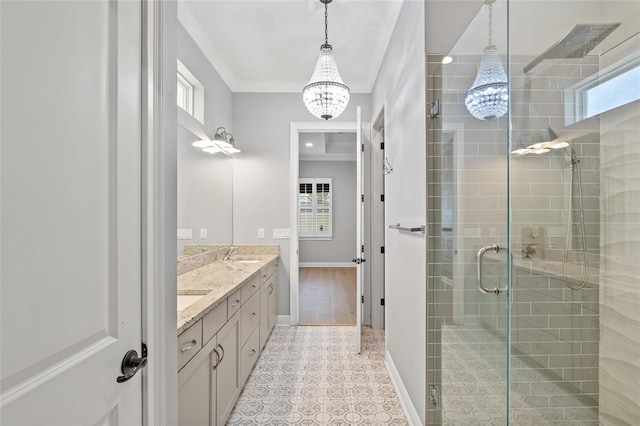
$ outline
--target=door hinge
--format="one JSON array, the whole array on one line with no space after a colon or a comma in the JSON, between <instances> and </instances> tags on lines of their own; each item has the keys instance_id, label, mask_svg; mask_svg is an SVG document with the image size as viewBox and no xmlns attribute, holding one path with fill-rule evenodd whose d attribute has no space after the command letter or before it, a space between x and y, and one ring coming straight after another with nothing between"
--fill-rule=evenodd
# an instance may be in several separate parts
<instances>
[{"instance_id":1,"label":"door hinge","mask_svg":"<svg viewBox=\"0 0 640 426\"><path fill-rule=\"evenodd\" d=\"M361 196L361 202L364 202L365 201L365 197L363 193Z\"/></svg>"},{"instance_id":2,"label":"door hinge","mask_svg":"<svg viewBox=\"0 0 640 426\"><path fill-rule=\"evenodd\" d=\"M380 201L383 202L385 201L385 197L384 194L381 194L380 197Z\"/></svg>"},{"instance_id":3,"label":"door hinge","mask_svg":"<svg viewBox=\"0 0 640 426\"><path fill-rule=\"evenodd\" d=\"M364 295L361 295L361 303L364 303Z\"/></svg>"},{"instance_id":4,"label":"door hinge","mask_svg":"<svg viewBox=\"0 0 640 426\"><path fill-rule=\"evenodd\" d=\"M363 245L361 245L361 252L364 253L365 251L365 246Z\"/></svg>"},{"instance_id":5,"label":"door hinge","mask_svg":"<svg viewBox=\"0 0 640 426\"><path fill-rule=\"evenodd\" d=\"M380 248L380 253L383 254L385 253L385 248L386 247L382 246Z\"/></svg>"},{"instance_id":6,"label":"door hinge","mask_svg":"<svg viewBox=\"0 0 640 426\"><path fill-rule=\"evenodd\" d=\"M380 305L383 306L385 305L385 300L386 299L382 298L380 300Z\"/></svg>"},{"instance_id":7,"label":"door hinge","mask_svg":"<svg viewBox=\"0 0 640 426\"><path fill-rule=\"evenodd\" d=\"M429 384L429 399L431 404L435 407L439 407L439 391L437 386L433 384Z\"/></svg>"},{"instance_id":8,"label":"door hinge","mask_svg":"<svg viewBox=\"0 0 640 426\"><path fill-rule=\"evenodd\" d=\"M361 151L364 152L365 150L365 145L363 144L361 144Z\"/></svg>"},{"instance_id":9,"label":"door hinge","mask_svg":"<svg viewBox=\"0 0 640 426\"><path fill-rule=\"evenodd\" d=\"M380 145L380 149L382 150L386 149L384 147L384 142L381 142Z\"/></svg>"}]
</instances>

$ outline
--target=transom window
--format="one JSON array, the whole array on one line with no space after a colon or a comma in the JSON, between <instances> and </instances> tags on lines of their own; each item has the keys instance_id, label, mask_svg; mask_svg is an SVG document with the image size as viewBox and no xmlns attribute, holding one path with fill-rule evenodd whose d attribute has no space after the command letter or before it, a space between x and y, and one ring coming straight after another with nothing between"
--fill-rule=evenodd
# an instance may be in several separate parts
<instances>
[{"instance_id":1,"label":"transom window","mask_svg":"<svg viewBox=\"0 0 640 426\"><path fill-rule=\"evenodd\" d=\"M299 226L299 235L301 238L314 239L332 239L332 180L329 178L314 178L312 179L300 179L299 184L298 214Z\"/></svg>"},{"instance_id":2,"label":"transom window","mask_svg":"<svg viewBox=\"0 0 640 426\"><path fill-rule=\"evenodd\" d=\"M194 87L179 71L177 74L177 105L191 115L193 115L194 99Z\"/></svg>"}]
</instances>

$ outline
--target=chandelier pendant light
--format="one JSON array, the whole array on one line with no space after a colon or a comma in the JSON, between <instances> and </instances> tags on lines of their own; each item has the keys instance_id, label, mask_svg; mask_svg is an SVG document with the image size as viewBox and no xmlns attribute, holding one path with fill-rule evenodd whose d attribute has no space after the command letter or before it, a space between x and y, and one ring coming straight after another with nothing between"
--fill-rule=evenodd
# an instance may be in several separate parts
<instances>
[{"instance_id":1,"label":"chandelier pendant light","mask_svg":"<svg viewBox=\"0 0 640 426\"><path fill-rule=\"evenodd\" d=\"M489 7L489 30L488 35L489 41L488 45L484 50L476 78L470 90L466 93L465 100L465 105L470 113L476 118L482 120L490 120L498 118L504 115L508 109L508 80L497 51L496 46L492 44L492 5L496 0L486 0Z\"/></svg>"},{"instance_id":2,"label":"chandelier pendant light","mask_svg":"<svg viewBox=\"0 0 640 426\"><path fill-rule=\"evenodd\" d=\"M337 117L345 110L350 98L350 92L348 87L344 83L339 73L335 59L333 55L332 47L328 42L328 4L333 0L318 0L325 5L325 42L320 48L320 54L317 60L314 71L310 80L303 90L303 100L308 110L317 117L327 120Z\"/></svg>"}]
</instances>

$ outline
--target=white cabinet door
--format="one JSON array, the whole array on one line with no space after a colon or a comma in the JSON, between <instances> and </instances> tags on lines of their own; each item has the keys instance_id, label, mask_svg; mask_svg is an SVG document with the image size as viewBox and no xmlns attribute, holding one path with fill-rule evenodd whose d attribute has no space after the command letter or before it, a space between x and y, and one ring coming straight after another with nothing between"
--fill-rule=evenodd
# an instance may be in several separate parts
<instances>
[{"instance_id":1,"label":"white cabinet door","mask_svg":"<svg viewBox=\"0 0 640 426\"><path fill-rule=\"evenodd\" d=\"M277 320L277 303L276 290L277 282L275 278L277 274L274 274L270 282L271 285L268 291L268 332L270 333L275 325Z\"/></svg>"},{"instance_id":2,"label":"white cabinet door","mask_svg":"<svg viewBox=\"0 0 640 426\"><path fill-rule=\"evenodd\" d=\"M0 316L2 343L0 356L1 392L0 424L13 425L142 425L142 374L138 374L125 383L116 383L124 353L133 348L141 354L141 58L142 10L140 1L4 1L0 2L1 59L1 183Z\"/></svg>"},{"instance_id":3,"label":"white cabinet door","mask_svg":"<svg viewBox=\"0 0 640 426\"><path fill-rule=\"evenodd\" d=\"M240 374L240 346L241 332L240 321L241 313L237 312L218 333L217 338L218 339L216 348L220 353L221 358L217 370L217 404L216 411L217 425L224 425L233 408L241 389Z\"/></svg>"},{"instance_id":4,"label":"white cabinet door","mask_svg":"<svg viewBox=\"0 0 640 426\"><path fill-rule=\"evenodd\" d=\"M212 399L210 394L211 384L210 370L213 372L215 380L215 371L212 370L211 363L211 355L203 349L179 372L178 379L178 426L206 426L210 424L210 407ZM213 357L215 364L215 353ZM212 346L216 346L214 342Z\"/></svg>"},{"instance_id":5,"label":"white cabinet door","mask_svg":"<svg viewBox=\"0 0 640 426\"><path fill-rule=\"evenodd\" d=\"M260 349L264 348L265 345L270 332L269 323L269 315L270 311L269 306L269 293L271 288L268 281L261 286L260 291L260 318L259 331Z\"/></svg>"}]
</instances>

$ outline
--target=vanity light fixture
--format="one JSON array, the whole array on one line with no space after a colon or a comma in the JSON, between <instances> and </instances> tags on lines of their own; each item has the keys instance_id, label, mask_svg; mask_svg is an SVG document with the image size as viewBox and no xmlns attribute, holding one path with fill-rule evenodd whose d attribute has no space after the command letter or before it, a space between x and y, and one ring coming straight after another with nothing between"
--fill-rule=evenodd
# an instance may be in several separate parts
<instances>
[{"instance_id":1,"label":"vanity light fixture","mask_svg":"<svg viewBox=\"0 0 640 426\"><path fill-rule=\"evenodd\" d=\"M504 115L508 109L508 80L500 59L496 46L492 44L492 5L496 0L487 0L486 3L489 7L489 16L488 45L484 50L476 78L471 88L467 93L465 97L465 105L473 117L482 120L490 120L498 118Z\"/></svg>"},{"instance_id":2,"label":"vanity light fixture","mask_svg":"<svg viewBox=\"0 0 640 426\"><path fill-rule=\"evenodd\" d=\"M212 154L223 152L227 154L234 154L242 151L235 145L235 140L232 134L227 132L224 127L219 127L216 131L213 140L203 139L193 142L192 147L200 148L205 152Z\"/></svg>"},{"instance_id":3,"label":"vanity light fixture","mask_svg":"<svg viewBox=\"0 0 640 426\"><path fill-rule=\"evenodd\" d=\"M558 135L556 130L550 128L545 132L538 131L529 136L535 140L541 140L541 142L536 142L525 147L513 150L511 154L521 155L532 154L542 154L550 152L550 151L569 147L571 145L559 136Z\"/></svg>"},{"instance_id":4,"label":"vanity light fixture","mask_svg":"<svg viewBox=\"0 0 640 426\"><path fill-rule=\"evenodd\" d=\"M332 47L328 42L328 4L333 0L319 0L325 6L325 43L320 47L320 51L313 74L308 84L303 88L303 100L308 110L315 116L326 120L337 117L345 110L350 98L350 90L344 83L339 73L335 59L333 55Z\"/></svg>"}]
</instances>

